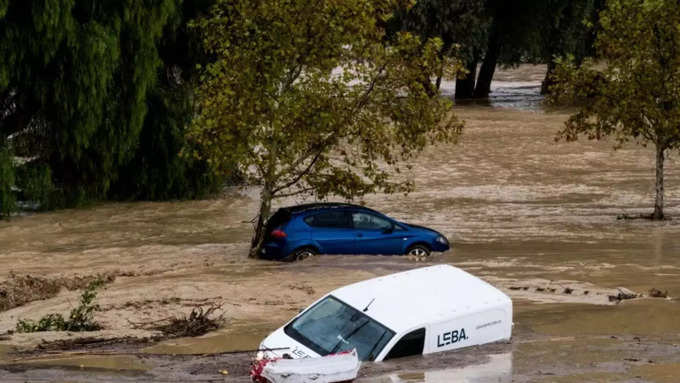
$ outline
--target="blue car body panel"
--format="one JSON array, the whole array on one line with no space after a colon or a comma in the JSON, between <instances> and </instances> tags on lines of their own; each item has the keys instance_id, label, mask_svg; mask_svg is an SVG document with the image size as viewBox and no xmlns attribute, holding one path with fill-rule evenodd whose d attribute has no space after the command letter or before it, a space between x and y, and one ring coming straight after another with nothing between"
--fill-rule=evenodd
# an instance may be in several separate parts
<instances>
[{"instance_id":1,"label":"blue car body panel","mask_svg":"<svg viewBox=\"0 0 680 383\"><path fill-rule=\"evenodd\" d=\"M424 227L402 223L373 210L361 206L345 204L313 204L280 209L267 223L267 237L261 251L261 257L271 259L283 259L299 249L309 247L321 254L373 254L396 255L405 254L411 246L418 244L427 246L430 250L442 252L449 249L449 243L442 234ZM284 238L273 238L269 233L274 230L278 230L286 234Z\"/></svg>"}]
</instances>

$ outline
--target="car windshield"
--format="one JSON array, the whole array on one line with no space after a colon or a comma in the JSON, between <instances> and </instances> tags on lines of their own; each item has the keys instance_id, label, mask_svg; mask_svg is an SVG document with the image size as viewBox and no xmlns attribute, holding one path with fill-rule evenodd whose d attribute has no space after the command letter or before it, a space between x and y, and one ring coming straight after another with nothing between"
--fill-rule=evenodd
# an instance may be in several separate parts
<instances>
[{"instance_id":1,"label":"car windshield","mask_svg":"<svg viewBox=\"0 0 680 383\"><path fill-rule=\"evenodd\" d=\"M292 338L323 356L357 348L359 360L374 360L388 341L394 336L394 332L366 315L332 296L328 296L286 326L284 331Z\"/></svg>"}]
</instances>

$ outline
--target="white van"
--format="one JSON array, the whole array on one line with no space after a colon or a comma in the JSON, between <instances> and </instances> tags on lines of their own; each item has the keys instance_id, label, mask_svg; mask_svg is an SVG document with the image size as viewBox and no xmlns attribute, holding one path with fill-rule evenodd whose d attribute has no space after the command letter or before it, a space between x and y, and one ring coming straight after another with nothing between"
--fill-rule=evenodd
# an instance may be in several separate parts
<instances>
[{"instance_id":1,"label":"white van","mask_svg":"<svg viewBox=\"0 0 680 383\"><path fill-rule=\"evenodd\" d=\"M407 271L363 281L334 290L317 301L286 324L269 335L260 345L260 350L266 350L265 356L269 358L281 357L287 354L293 358L318 357L356 349L361 361L379 361L406 356L433 353L510 339L512 328L512 302L507 295L480 279L464 271L449 265L439 265Z\"/></svg>"}]
</instances>

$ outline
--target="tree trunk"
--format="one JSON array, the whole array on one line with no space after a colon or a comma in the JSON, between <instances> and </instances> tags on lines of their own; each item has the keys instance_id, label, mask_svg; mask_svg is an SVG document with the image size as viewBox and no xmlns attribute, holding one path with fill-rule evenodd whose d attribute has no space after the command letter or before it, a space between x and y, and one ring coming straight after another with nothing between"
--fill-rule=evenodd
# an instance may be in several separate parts
<instances>
[{"instance_id":1,"label":"tree trunk","mask_svg":"<svg viewBox=\"0 0 680 383\"><path fill-rule=\"evenodd\" d=\"M265 185L262 190L260 196L261 200L255 231L251 243L251 248L249 253L249 257L254 258L259 258L260 252L266 236L265 225L271 211L271 206L272 194L268 187Z\"/></svg>"},{"instance_id":2,"label":"tree trunk","mask_svg":"<svg viewBox=\"0 0 680 383\"><path fill-rule=\"evenodd\" d=\"M656 194L654 210L652 217L652 219L657 220L664 220L663 204L664 206L664 162L665 146L657 144L656 149Z\"/></svg>"},{"instance_id":3,"label":"tree trunk","mask_svg":"<svg viewBox=\"0 0 680 383\"><path fill-rule=\"evenodd\" d=\"M501 39L497 26L492 26L491 33L489 39L488 48L481 66L478 78L476 84L473 96L475 98L487 98L490 92L491 83L500 54L501 46Z\"/></svg>"},{"instance_id":4,"label":"tree trunk","mask_svg":"<svg viewBox=\"0 0 680 383\"><path fill-rule=\"evenodd\" d=\"M547 70L546 75L541 85L541 95L545 95L549 93L550 89L551 86L555 84L555 81L553 77L556 67L556 63L555 65L554 61L550 61L547 66Z\"/></svg>"},{"instance_id":5,"label":"tree trunk","mask_svg":"<svg viewBox=\"0 0 680 383\"><path fill-rule=\"evenodd\" d=\"M469 73L463 78L456 78L455 95L455 99L468 99L473 97L473 95L475 84L477 64L477 60L473 60L465 66Z\"/></svg>"},{"instance_id":6,"label":"tree trunk","mask_svg":"<svg viewBox=\"0 0 680 383\"><path fill-rule=\"evenodd\" d=\"M442 55L440 54L441 63L437 74L436 83L436 91L439 92L440 90L442 80L443 76L444 68L444 60Z\"/></svg>"}]
</instances>

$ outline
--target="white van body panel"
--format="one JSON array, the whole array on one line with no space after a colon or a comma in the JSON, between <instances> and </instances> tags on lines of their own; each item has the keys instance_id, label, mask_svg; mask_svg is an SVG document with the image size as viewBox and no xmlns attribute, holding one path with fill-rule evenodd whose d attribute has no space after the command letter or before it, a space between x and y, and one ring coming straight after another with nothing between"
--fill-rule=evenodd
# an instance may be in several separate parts
<instances>
[{"instance_id":1,"label":"white van body panel","mask_svg":"<svg viewBox=\"0 0 680 383\"><path fill-rule=\"evenodd\" d=\"M462 270L449 265L438 265L401 272L356 283L336 289L310 305L305 311L329 295L333 296L365 314L393 331L395 335L374 360L382 361L395 344L405 335L414 330L425 328L426 332L423 353L426 354L510 339L512 330L512 302L508 296L486 282ZM296 358L308 356L314 357L319 355L288 336L283 330L294 318L265 339L261 344L261 349L287 347L291 350L274 352L274 357L287 353Z\"/></svg>"},{"instance_id":2,"label":"white van body panel","mask_svg":"<svg viewBox=\"0 0 680 383\"><path fill-rule=\"evenodd\" d=\"M496 309L485 310L480 312L462 316L438 323L429 326L426 331L426 339L423 354L426 354L444 351L505 340L509 340L512 328L512 307L500 307Z\"/></svg>"}]
</instances>

